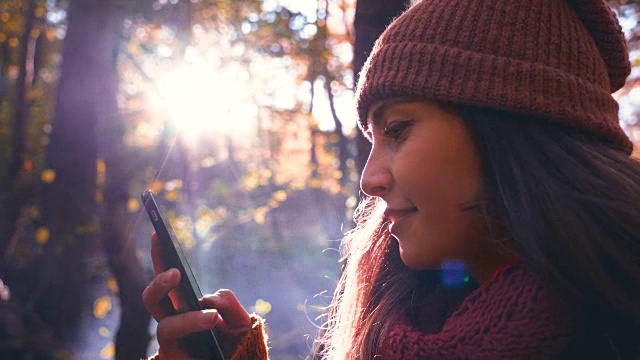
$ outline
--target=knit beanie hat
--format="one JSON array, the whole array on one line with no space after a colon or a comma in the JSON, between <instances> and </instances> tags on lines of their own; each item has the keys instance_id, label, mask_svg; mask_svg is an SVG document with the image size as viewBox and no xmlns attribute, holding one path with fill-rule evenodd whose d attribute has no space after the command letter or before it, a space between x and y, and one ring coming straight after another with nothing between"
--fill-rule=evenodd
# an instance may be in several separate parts
<instances>
[{"instance_id":1,"label":"knit beanie hat","mask_svg":"<svg viewBox=\"0 0 640 360\"><path fill-rule=\"evenodd\" d=\"M553 121L593 134L628 153L632 151L633 145L621 128L618 117L618 104L611 95L623 86L630 71L626 42L616 17L604 0L422 0L393 21L377 41L360 74L356 94L356 102L360 128L365 129L368 110L375 101L393 97L418 97L445 103L470 105L537 117Z\"/></svg>"}]
</instances>

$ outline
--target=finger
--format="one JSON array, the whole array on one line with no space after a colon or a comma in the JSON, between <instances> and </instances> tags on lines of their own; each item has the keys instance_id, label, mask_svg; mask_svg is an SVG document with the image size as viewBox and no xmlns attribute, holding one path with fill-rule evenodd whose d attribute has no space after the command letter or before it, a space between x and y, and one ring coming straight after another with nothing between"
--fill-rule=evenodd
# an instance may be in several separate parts
<instances>
[{"instance_id":1,"label":"finger","mask_svg":"<svg viewBox=\"0 0 640 360\"><path fill-rule=\"evenodd\" d=\"M170 269L161 273L152 279L152 280L142 293L143 304L147 310L153 317L158 322L168 315L163 309L161 304L162 300L166 297L170 290L174 288L179 284L180 278L180 272L176 269Z\"/></svg>"},{"instance_id":2,"label":"finger","mask_svg":"<svg viewBox=\"0 0 640 360\"><path fill-rule=\"evenodd\" d=\"M158 322L157 333L158 342L161 348L165 344L175 343L181 338L192 333L198 332L214 328L221 319L217 311L212 309L187 312L182 314L171 316L167 316Z\"/></svg>"},{"instance_id":3,"label":"finger","mask_svg":"<svg viewBox=\"0 0 640 360\"><path fill-rule=\"evenodd\" d=\"M233 292L227 289L222 289L212 295L208 295L201 300L203 307L217 309L224 320L224 323L229 330L243 329L243 330L251 326L251 320L249 314L243 307Z\"/></svg>"},{"instance_id":4,"label":"finger","mask_svg":"<svg viewBox=\"0 0 640 360\"><path fill-rule=\"evenodd\" d=\"M160 249L160 245L157 233L154 232L151 239L151 253L153 266L155 274L159 274L166 269L162 263Z\"/></svg>"}]
</instances>

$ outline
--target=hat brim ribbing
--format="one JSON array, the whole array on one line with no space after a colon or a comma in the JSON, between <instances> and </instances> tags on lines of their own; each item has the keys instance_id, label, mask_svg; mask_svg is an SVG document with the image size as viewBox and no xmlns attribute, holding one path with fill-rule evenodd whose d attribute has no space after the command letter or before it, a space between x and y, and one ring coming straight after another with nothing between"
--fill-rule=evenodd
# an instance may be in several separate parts
<instances>
[{"instance_id":1,"label":"hat brim ribbing","mask_svg":"<svg viewBox=\"0 0 640 360\"><path fill-rule=\"evenodd\" d=\"M484 107L556 121L600 135L605 140L620 147L630 154L634 146L618 124L618 104L608 91L578 77L538 63L533 63L445 46L411 42L384 44L375 50L364 66L356 98L360 126L366 128L367 111L375 101L392 97L410 96L445 102ZM430 79L419 84L416 79Z\"/></svg>"}]
</instances>

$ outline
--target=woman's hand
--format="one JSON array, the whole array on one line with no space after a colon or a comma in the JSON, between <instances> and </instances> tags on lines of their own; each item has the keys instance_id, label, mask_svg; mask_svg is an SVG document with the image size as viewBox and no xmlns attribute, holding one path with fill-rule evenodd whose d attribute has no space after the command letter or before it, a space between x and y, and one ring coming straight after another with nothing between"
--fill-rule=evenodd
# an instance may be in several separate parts
<instances>
[{"instance_id":1,"label":"woman's hand","mask_svg":"<svg viewBox=\"0 0 640 360\"><path fill-rule=\"evenodd\" d=\"M142 294L143 302L145 307L158 323L157 332L157 339L160 346L159 353L162 359L189 359L188 354L179 346L179 340L189 334L215 328L218 341L222 348L225 358L230 358L239 342L251 329L252 322L249 316L231 290L220 290L214 294L203 297L200 302L206 310L185 312L180 314L166 314L161 305L161 301L169 292L177 287L180 281L180 274L177 269L161 270L164 268L160 262L159 249L157 236L153 234L152 239L152 246L151 251L154 269L156 276L149 284Z\"/></svg>"}]
</instances>

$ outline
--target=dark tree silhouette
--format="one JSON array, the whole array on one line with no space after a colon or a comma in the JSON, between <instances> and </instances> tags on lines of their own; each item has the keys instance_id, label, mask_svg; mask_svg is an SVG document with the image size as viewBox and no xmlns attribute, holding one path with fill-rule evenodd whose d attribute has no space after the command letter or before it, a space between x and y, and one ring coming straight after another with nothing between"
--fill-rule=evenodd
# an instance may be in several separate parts
<instances>
[{"instance_id":1,"label":"dark tree silhouette","mask_svg":"<svg viewBox=\"0 0 640 360\"><path fill-rule=\"evenodd\" d=\"M357 2L354 26L355 30L355 39L353 65L353 71L357 78L376 40L392 20L403 12L409 4L409 0L393 0L385 1L359 0ZM364 168L370 149L370 143L359 133L356 142L358 153L356 160L356 167L360 174Z\"/></svg>"},{"instance_id":2,"label":"dark tree silhouette","mask_svg":"<svg viewBox=\"0 0 640 360\"><path fill-rule=\"evenodd\" d=\"M123 317L116 339L118 359L144 357L149 337L146 330L149 318L141 304L140 293L147 281L135 255L127 231L126 217L127 183L122 144L116 133L102 131L118 125L116 97L117 85L116 58L120 30L124 16L115 1L87 0L70 1L68 11L68 29L62 52L61 73L57 88L56 107L45 167L55 172L55 180L46 188L43 204L43 220L50 230L50 237L40 269L39 283L33 296L37 311L58 337L62 345L67 345L77 337L76 326L87 298L89 279L87 261L98 256L104 248L112 270L118 281ZM111 195L106 203L103 233L104 247L101 241L98 208L100 200L97 185L97 165L100 152L111 169L106 186Z\"/></svg>"}]
</instances>

